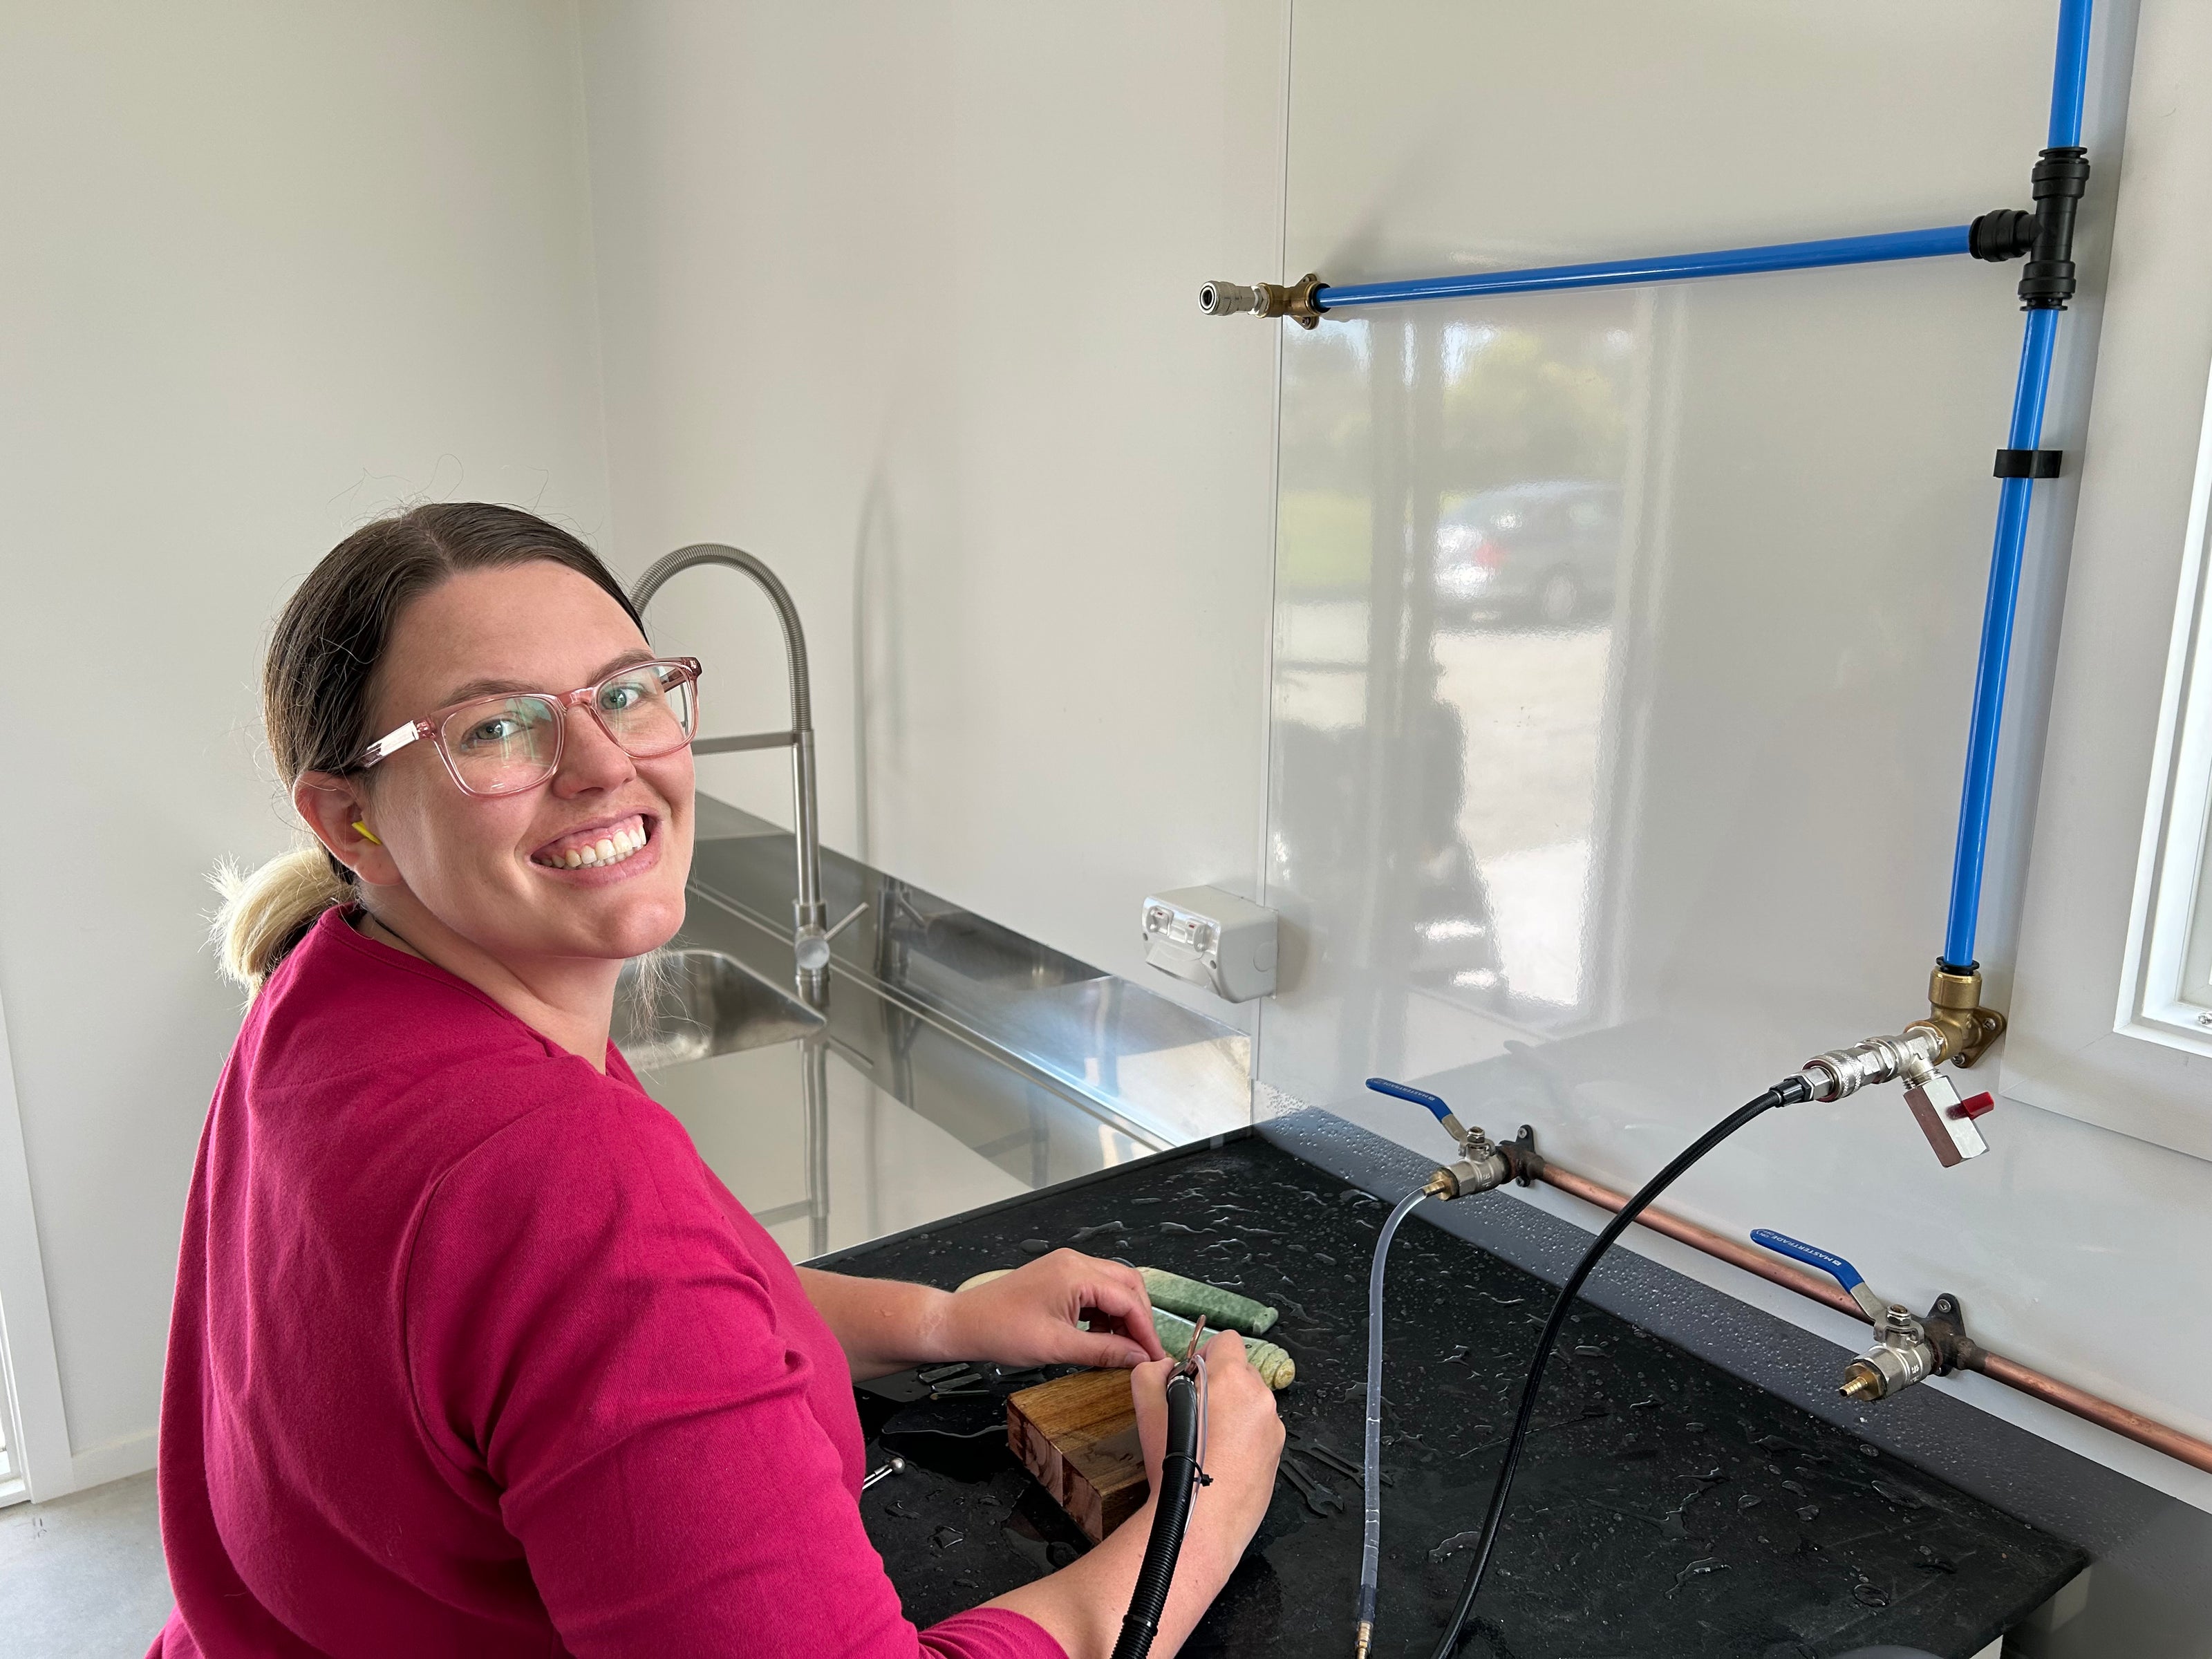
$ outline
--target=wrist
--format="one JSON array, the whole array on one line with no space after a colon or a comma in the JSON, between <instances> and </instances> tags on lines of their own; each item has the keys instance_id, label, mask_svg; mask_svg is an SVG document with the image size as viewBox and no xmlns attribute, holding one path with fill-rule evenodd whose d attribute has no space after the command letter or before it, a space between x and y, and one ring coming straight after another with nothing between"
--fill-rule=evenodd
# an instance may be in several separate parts
<instances>
[{"instance_id":1,"label":"wrist","mask_svg":"<svg viewBox=\"0 0 2212 1659\"><path fill-rule=\"evenodd\" d=\"M915 1312L914 1326L919 1359L926 1364L987 1357L969 1351L975 1345L967 1327L966 1310L955 1293L928 1288Z\"/></svg>"}]
</instances>

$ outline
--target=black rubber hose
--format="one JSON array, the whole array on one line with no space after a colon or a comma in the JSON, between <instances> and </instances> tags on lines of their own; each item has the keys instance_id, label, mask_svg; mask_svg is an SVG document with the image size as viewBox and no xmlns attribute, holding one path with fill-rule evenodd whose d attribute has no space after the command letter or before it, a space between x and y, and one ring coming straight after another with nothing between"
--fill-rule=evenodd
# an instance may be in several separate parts
<instances>
[{"instance_id":1,"label":"black rubber hose","mask_svg":"<svg viewBox=\"0 0 2212 1659\"><path fill-rule=\"evenodd\" d=\"M1700 1137L1640 1189L1601 1231L1563 1285L1538 1341L1464 1586L1448 1626L1431 1659L1451 1659L1459 1644L1492 1554L1548 1359L1574 1300L1595 1265L1628 1225L1680 1175L1731 1134L1768 1110L1810 1098L1810 1087L1802 1077L1793 1076L1743 1106Z\"/></svg>"},{"instance_id":2,"label":"black rubber hose","mask_svg":"<svg viewBox=\"0 0 2212 1659\"><path fill-rule=\"evenodd\" d=\"M1144 1558L1112 1659L1146 1659L1162 1617L1187 1528L1197 1478L1200 1408L1196 1379L1178 1370L1171 1373L1166 1385L1167 1430L1158 1492Z\"/></svg>"}]
</instances>

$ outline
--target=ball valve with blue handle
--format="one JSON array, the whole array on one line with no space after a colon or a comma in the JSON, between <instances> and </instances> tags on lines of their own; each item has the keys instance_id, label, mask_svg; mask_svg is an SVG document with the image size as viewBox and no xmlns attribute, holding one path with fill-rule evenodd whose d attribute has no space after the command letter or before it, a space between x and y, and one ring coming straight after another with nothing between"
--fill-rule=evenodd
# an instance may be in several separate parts
<instances>
[{"instance_id":1,"label":"ball valve with blue handle","mask_svg":"<svg viewBox=\"0 0 2212 1659\"><path fill-rule=\"evenodd\" d=\"M1874 1325L1881 1326L1888 1307L1867 1285L1863 1274L1844 1258L1771 1230L1757 1228L1749 1234L1753 1243L1828 1273L1850 1296Z\"/></svg>"},{"instance_id":2,"label":"ball valve with blue handle","mask_svg":"<svg viewBox=\"0 0 2212 1659\"><path fill-rule=\"evenodd\" d=\"M1966 1336L1956 1299L1946 1294L1924 1320L1903 1304L1886 1303L1869 1287L1859 1271L1841 1256L1771 1230L1756 1229L1749 1236L1754 1243L1830 1274L1856 1304L1877 1332L1878 1344L1849 1363L1838 1392L1846 1398L1865 1404L1886 1398L1930 1376L1974 1364L1979 1352Z\"/></svg>"},{"instance_id":3,"label":"ball valve with blue handle","mask_svg":"<svg viewBox=\"0 0 2212 1659\"><path fill-rule=\"evenodd\" d=\"M1368 1089L1425 1107L1458 1144L1458 1159L1437 1168L1422 1190L1446 1200L1490 1190L1510 1180L1527 1184L1536 1177L1542 1167L1541 1157L1535 1152L1533 1130L1524 1125L1517 1139L1503 1145L1492 1141L1480 1127L1464 1127L1444 1100L1431 1092L1377 1076L1365 1079Z\"/></svg>"}]
</instances>

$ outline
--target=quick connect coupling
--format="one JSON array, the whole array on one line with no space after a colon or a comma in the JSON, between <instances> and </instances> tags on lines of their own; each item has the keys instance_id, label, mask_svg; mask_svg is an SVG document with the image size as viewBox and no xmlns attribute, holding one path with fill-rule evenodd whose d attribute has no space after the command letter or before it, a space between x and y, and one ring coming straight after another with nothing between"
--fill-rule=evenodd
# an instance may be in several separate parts
<instances>
[{"instance_id":1,"label":"quick connect coupling","mask_svg":"<svg viewBox=\"0 0 2212 1659\"><path fill-rule=\"evenodd\" d=\"M1200 290L1200 308L1206 315L1219 316L1249 313L1268 318L1288 317L1307 330L1316 327L1323 311L1318 296L1324 285L1316 274L1310 273L1296 283L1287 285L1266 283L1247 285L1219 281L1206 283Z\"/></svg>"},{"instance_id":2,"label":"quick connect coupling","mask_svg":"<svg viewBox=\"0 0 2212 1659\"><path fill-rule=\"evenodd\" d=\"M1800 1074L1810 1084L1814 1101L1840 1100L1868 1085L1895 1079L1904 1081L1905 1102L1942 1164L1949 1168L1989 1150L1974 1121L1994 1108L1994 1097L1985 1092L1963 1100L1953 1081L1936 1069L1950 1052L1944 1030L1933 1022L1917 1022L1899 1035L1871 1037L1849 1048L1824 1053L1807 1061Z\"/></svg>"}]
</instances>

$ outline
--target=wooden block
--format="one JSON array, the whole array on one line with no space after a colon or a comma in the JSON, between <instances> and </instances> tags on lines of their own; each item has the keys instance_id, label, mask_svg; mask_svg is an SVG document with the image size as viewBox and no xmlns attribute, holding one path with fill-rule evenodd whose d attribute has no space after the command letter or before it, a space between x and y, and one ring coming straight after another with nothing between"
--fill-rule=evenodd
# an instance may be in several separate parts
<instances>
[{"instance_id":1,"label":"wooden block","mask_svg":"<svg viewBox=\"0 0 2212 1659\"><path fill-rule=\"evenodd\" d=\"M1141 1505L1149 1490L1137 1429L1129 1371L1097 1369L1073 1374L1015 1393L1007 1401L1008 1440L1013 1452L1094 1543L1102 1540Z\"/></svg>"}]
</instances>

